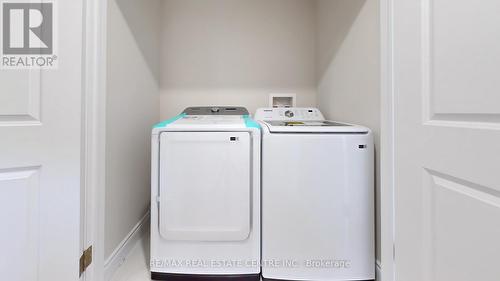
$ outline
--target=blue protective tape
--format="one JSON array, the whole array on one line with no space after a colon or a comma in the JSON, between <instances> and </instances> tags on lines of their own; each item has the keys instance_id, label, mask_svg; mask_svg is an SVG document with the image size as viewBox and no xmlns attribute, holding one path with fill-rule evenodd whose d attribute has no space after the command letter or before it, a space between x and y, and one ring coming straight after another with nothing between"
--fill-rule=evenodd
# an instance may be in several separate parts
<instances>
[{"instance_id":1,"label":"blue protective tape","mask_svg":"<svg viewBox=\"0 0 500 281\"><path fill-rule=\"evenodd\" d=\"M161 128L165 127L174 122L186 116L186 113L183 113L174 117L161 122L155 125L154 124L154 128Z\"/></svg>"},{"instance_id":2,"label":"blue protective tape","mask_svg":"<svg viewBox=\"0 0 500 281\"><path fill-rule=\"evenodd\" d=\"M259 124L260 123L258 123L249 117L249 115L243 115L243 117L245 124L247 128L256 128L260 129L261 128Z\"/></svg>"}]
</instances>

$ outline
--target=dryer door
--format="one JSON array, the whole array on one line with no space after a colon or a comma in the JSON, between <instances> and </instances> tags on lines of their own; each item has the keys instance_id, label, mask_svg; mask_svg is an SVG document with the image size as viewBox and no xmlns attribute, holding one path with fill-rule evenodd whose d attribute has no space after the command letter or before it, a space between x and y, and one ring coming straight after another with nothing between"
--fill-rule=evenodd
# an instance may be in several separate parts
<instances>
[{"instance_id":1,"label":"dryer door","mask_svg":"<svg viewBox=\"0 0 500 281\"><path fill-rule=\"evenodd\" d=\"M160 235L164 238L170 240L205 241L239 241L247 239L250 233L251 195L250 189L251 185L251 141L249 132L165 132L160 135L159 222Z\"/></svg>"}]
</instances>

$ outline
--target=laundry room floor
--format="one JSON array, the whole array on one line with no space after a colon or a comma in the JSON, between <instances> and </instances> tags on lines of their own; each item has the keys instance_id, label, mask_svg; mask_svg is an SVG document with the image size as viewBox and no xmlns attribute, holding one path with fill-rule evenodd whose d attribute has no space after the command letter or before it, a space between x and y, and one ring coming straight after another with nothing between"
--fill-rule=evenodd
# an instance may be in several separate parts
<instances>
[{"instance_id":1,"label":"laundry room floor","mask_svg":"<svg viewBox=\"0 0 500 281\"><path fill-rule=\"evenodd\" d=\"M150 237L149 232L145 234L144 238L139 241L130 252L125 261L119 268L116 272L111 279L111 281L150 281L149 258Z\"/></svg>"},{"instance_id":2,"label":"laundry room floor","mask_svg":"<svg viewBox=\"0 0 500 281\"><path fill-rule=\"evenodd\" d=\"M127 257L123 264L120 266L111 279L111 281L151 281L149 267L150 243L150 235L148 231L140 242L136 244Z\"/></svg>"}]
</instances>

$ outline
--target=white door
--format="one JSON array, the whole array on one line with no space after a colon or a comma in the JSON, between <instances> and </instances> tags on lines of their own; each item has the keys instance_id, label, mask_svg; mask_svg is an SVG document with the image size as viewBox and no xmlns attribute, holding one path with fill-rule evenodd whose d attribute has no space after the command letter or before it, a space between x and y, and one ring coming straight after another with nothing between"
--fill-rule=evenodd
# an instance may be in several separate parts
<instances>
[{"instance_id":1,"label":"white door","mask_svg":"<svg viewBox=\"0 0 500 281\"><path fill-rule=\"evenodd\" d=\"M58 69L48 70L0 70L0 267L0 279L12 281L49 281L78 280L79 273L80 239L80 168L81 148L82 42L82 1L57 1L54 24L58 32L58 39L54 42L57 46Z\"/></svg>"},{"instance_id":2,"label":"white door","mask_svg":"<svg viewBox=\"0 0 500 281\"><path fill-rule=\"evenodd\" d=\"M417 1L393 1L395 124L395 274L397 281L469 281L473 280L490 281L500 281L500 16L500 0L471 1L461 0L421 0Z\"/></svg>"}]
</instances>

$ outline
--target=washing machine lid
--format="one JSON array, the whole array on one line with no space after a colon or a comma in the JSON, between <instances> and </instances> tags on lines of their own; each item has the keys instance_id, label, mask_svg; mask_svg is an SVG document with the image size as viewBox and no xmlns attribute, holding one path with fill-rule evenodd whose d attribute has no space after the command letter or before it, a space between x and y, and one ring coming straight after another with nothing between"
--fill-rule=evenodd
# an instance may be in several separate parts
<instances>
[{"instance_id":1,"label":"washing machine lid","mask_svg":"<svg viewBox=\"0 0 500 281\"><path fill-rule=\"evenodd\" d=\"M259 124L254 121L250 116L246 108L242 107L220 106L212 106L210 107L188 107L179 115L159 123L154 126L153 133L168 130L245 130L251 128L256 129L260 129Z\"/></svg>"},{"instance_id":2,"label":"washing machine lid","mask_svg":"<svg viewBox=\"0 0 500 281\"><path fill-rule=\"evenodd\" d=\"M370 131L368 128L352 124L326 120L325 119L319 109L315 108L259 108L255 114L255 119L260 121L263 125L267 127L271 133L366 133Z\"/></svg>"},{"instance_id":3,"label":"washing machine lid","mask_svg":"<svg viewBox=\"0 0 500 281\"><path fill-rule=\"evenodd\" d=\"M245 128L245 121L242 116L236 115L220 116L222 115L184 115L183 117L170 124L168 128L192 128L196 127L203 128L201 127L224 128Z\"/></svg>"},{"instance_id":4,"label":"washing machine lid","mask_svg":"<svg viewBox=\"0 0 500 281\"><path fill-rule=\"evenodd\" d=\"M369 129L361 126L350 124L326 120L307 120L285 121L280 121L264 120L266 121L261 121L269 130L272 133L368 133Z\"/></svg>"}]
</instances>

